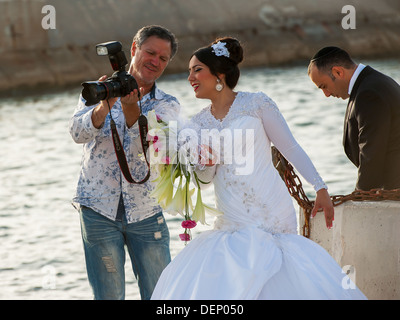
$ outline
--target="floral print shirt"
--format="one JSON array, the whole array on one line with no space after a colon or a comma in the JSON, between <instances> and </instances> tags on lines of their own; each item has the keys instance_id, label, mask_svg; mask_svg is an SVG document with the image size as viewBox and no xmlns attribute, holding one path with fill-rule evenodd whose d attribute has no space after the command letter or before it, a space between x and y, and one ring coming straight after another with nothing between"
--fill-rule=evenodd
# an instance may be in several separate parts
<instances>
[{"instance_id":1,"label":"floral print shirt","mask_svg":"<svg viewBox=\"0 0 400 320\"><path fill-rule=\"evenodd\" d=\"M152 172L149 180L142 184L132 184L126 181L120 169L113 146L110 124L110 115L108 114L102 127L97 130L93 125L91 118L95 105L87 107L84 99L80 96L78 105L70 121L70 133L74 141L79 144L83 144L83 154L79 178L76 193L73 199L73 203L77 209L81 205L88 207L112 220L116 219L119 200L122 193L125 210L128 223L140 221L162 211L155 199L149 196L154 187L154 177ZM116 124L118 133L126 155L132 177L138 182L146 176L148 168L142 156L142 148L137 122L131 128L127 127L119 98L110 111ZM173 118L178 116L180 109L179 101L174 97L165 93L154 85L153 89L141 99L142 111L145 116L153 108L159 116Z\"/></svg>"}]
</instances>

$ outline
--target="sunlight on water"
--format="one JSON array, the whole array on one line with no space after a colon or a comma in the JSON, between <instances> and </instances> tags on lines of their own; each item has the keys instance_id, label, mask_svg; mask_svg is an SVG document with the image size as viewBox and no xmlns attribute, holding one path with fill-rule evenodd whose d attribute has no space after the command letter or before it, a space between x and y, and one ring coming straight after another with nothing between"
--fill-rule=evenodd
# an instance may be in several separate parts
<instances>
[{"instance_id":1,"label":"sunlight on water","mask_svg":"<svg viewBox=\"0 0 400 320\"><path fill-rule=\"evenodd\" d=\"M68 123L77 102L80 88L69 92L18 99L2 99L0 109L0 151L1 155L0 172L1 187L0 198L0 237L1 241L0 262L0 299L92 299L86 275L78 214L70 203L76 184L79 172L82 147L73 142L68 131ZM285 68L263 68L243 70L237 91L262 91L268 94L277 104L298 141L307 152L329 187L330 194L346 194L353 191L357 172L344 155L342 143L343 120L347 102L332 98L328 99L312 84L307 75L306 66L296 66ZM177 97L181 101L183 115L190 117L207 105L208 101L196 100L185 74L163 77L158 84L161 89ZM177 236L181 232L180 219L166 214L171 234L171 252L174 257L184 246ZM400 60L369 62L372 66L400 81ZM137 284L128 259L126 266L127 299L139 299ZM212 188L205 191L205 201L213 205ZM304 186L311 199L315 198L312 189L303 179ZM211 228L212 218L207 218L211 226L200 226L196 232Z\"/></svg>"}]
</instances>

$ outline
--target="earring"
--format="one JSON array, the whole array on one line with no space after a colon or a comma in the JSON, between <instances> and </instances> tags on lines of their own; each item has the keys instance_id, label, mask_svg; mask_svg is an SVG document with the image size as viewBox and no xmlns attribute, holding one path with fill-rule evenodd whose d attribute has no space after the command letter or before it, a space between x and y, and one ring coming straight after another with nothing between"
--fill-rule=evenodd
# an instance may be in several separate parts
<instances>
[{"instance_id":1,"label":"earring","mask_svg":"<svg viewBox=\"0 0 400 320\"><path fill-rule=\"evenodd\" d=\"M219 79L217 79L217 83L215 87L217 91L220 91L218 92L222 91L223 87L224 87L222 83L221 83Z\"/></svg>"}]
</instances>

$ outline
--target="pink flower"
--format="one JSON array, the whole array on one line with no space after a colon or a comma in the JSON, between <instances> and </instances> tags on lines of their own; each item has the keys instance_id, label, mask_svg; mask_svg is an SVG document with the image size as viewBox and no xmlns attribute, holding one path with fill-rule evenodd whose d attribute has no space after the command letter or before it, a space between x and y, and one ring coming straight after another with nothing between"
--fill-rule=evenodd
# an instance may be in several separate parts
<instances>
[{"instance_id":1,"label":"pink flower","mask_svg":"<svg viewBox=\"0 0 400 320\"><path fill-rule=\"evenodd\" d=\"M152 135L148 133L147 136L147 140L154 143L155 142L157 142L159 138L157 135L153 136Z\"/></svg>"},{"instance_id":2,"label":"pink flower","mask_svg":"<svg viewBox=\"0 0 400 320\"><path fill-rule=\"evenodd\" d=\"M191 239L190 240L190 235L186 233L181 233L183 234L179 234L180 239L183 241L190 241Z\"/></svg>"},{"instance_id":3,"label":"pink flower","mask_svg":"<svg viewBox=\"0 0 400 320\"><path fill-rule=\"evenodd\" d=\"M156 118L158 123L161 123L162 121L161 117L157 114L156 113Z\"/></svg>"},{"instance_id":4,"label":"pink flower","mask_svg":"<svg viewBox=\"0 0 400 320\"><path fill-rule=\"evenodd\" d=\"M181 226L186 229L190 229L196 227L197 224L196 221L192 220L186 220L182 222Z\"/></svg>"},{"instance_id":5,"label":"pink flower","mask_svg":"<svg viewBox=\"0 0 400 320\"><path fill-rule=\"evenodd\" d=\"M155 152L158 152L160 147L161 142L158 142L158 138L159 140L158 136L155 136L153 141L153 145Z\"/></svg>"},{"instance_id":6,"label":"pink flower","mask_svg":"<svg viewBox=\"0 0 400 320\"><path fill-rule=\"evenodd\" d=\"M167 157L162 158L162 163L168 165L170 164L170 157L167 156Z\"/></svg>"}]
</instances>

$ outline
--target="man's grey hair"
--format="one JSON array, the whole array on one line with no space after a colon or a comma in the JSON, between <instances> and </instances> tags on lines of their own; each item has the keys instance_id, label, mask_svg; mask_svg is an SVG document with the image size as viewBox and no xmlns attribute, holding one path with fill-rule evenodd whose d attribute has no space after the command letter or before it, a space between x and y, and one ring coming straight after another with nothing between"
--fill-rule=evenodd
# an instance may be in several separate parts
<instances>
[{"instance_id":1,"label":"man's grey hair","mask_svg":"<svg viewBox=\"0 0 400 320\"><path fill-rule=\"evenodd\" d=\"M176 38L174 34L170 31L164 27L156 25L152 25L141 28L138 32L137 32L132 41L136 43L136 46L140 48L143 43L150 37L152 36L156 36L161 39L169 41L171 45L171 55L170 59L173 60L172 59L175 55L178 49L178 43Z\"/></svg>"}]
</instances>

